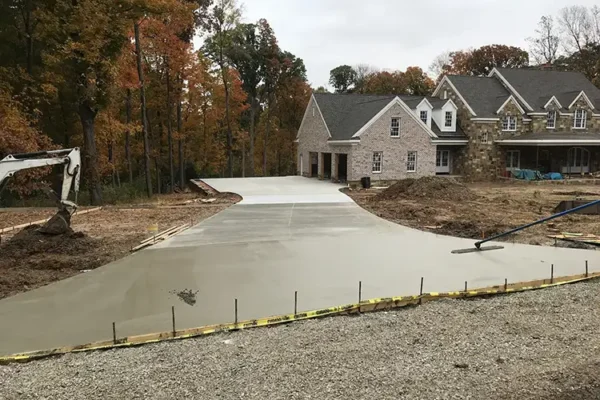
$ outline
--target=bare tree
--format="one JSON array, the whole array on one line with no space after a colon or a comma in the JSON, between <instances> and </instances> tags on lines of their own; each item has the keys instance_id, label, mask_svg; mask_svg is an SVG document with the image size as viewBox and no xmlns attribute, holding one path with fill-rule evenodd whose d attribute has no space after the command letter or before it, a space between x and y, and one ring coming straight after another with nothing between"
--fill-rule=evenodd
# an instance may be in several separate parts
<instances>
[{"instance_id":1,"label":"bare tree","mask_svg":"<svg viewBox=\"0 0 600 400\"><path fill-rule=\"evenodd\" d=\"M372 66L368 64L359 64L354 67L354 69L356 72L356 81L355 88L357 92L361 92L368 77L373 74L379 72L378 68Z\"/></svg>"},{"instance_id":2,"label":"bare tree","mask_svg":"<svg viewBox=\"0 0 600 400\"><path fill-rule=\"evenodd\" d=\"M556 61L560 40L559 36L557 34L553 18L552 16L542 16L538 24L538 28L535 30L536 36L527 39L530 44L530 49L529 53L537 64L542 64L547 63L551 64Z\"/></svg>"},{"instance_id":3,"label":"bare tree","mask_svg":"<svg viewBox=\"0 0 600 400\"><path fill-rule=\"evenodd\" d=\"M571 53L575 51L581 51L589 44L595 42L599 39L597 25L600 12L596 6L589 9L584 6L575 5L564 8L560 10L558 19L561 31L564 37L564 42L565 50Z\"/></svg>"},{"instance_id":4,"label":"bare tree","mask_svg":"<svg viewBox=\"0 0 600 400\"><path fill-rule=\"evenodd\" d=\"M444 71L444 66L450 65L451 61L451 51L446 51L436 56L436 57L431 64L429 68L430 75L436 77L440 76Z\"/></svg>"}]
</instances>

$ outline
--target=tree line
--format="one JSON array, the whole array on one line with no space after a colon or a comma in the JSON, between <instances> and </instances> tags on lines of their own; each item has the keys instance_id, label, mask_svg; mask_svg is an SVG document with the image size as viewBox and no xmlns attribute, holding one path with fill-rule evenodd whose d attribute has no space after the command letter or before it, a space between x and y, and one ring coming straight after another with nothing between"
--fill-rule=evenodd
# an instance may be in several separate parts
<instances>
[{"instance_id":1,"label":"tree line","mask_svg":"<svg viewBox=\"0 0 600 400\"><path fill-rule=\"evenodd\" d=\"M7 154L80 146L83 151L83 182L92 204L102 204L104 186L140 185L147 194L171 192L186 185L187 179L200 176L227 176L282 175L295 172L294 139L310 94L303 60L280 48L274 31L265 19L250 23L242 22L242 12L236 0L7 0L0 7L0 159ZM11 189L16 195L30 193L46 172L32 171L13 182ZM193 37L201 37L202 47L194 50Z\"/></svg>"},{"instance_id":2,"label":"tree line","mask_svg":"<svg viewBox=\"0 0 600 400\"><path fill-rule=\"evenodd\" d=\"M361 64L356 66L342 65L331 70L329 83L336 93L383 94L395 94L430 95L436 86L434 79L438 82L447 74L456 75L485 76L495 68L552 68L558 70L580 72L600 88L600 6L587 7L576 5L562 8L557 15L542 16L532 37L526 38L529 45L529 51L518 47L499 44L487 45L475 48L447 51L437 56L431 64L429 75L418 67L410 67L405 71L381 71L367 64ZM321 87L317 91L326 92L327 88Z\"/></svg>"}]
</instances>

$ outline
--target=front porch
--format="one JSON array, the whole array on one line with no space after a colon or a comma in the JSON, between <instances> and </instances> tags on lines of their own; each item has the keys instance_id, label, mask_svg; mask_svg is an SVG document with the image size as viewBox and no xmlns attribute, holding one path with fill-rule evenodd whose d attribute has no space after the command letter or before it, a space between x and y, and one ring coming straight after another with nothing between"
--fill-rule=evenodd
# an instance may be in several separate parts
<instances>
[{"instance_id":1,"label":"front porch","mask_svg":"<svg viewBox=\"0 0 600 400\"><path fill-rule=\"evenodd\" d=\"M584 176L600 171L600 146L545 146L541 145L529 146L523 146L507 145L503 146L505 157L505 170L509 171L517 169L528 169L540 171L542 173L558 172L564 175L571 176L575 175Z\"/></svg>"}]
</instances>

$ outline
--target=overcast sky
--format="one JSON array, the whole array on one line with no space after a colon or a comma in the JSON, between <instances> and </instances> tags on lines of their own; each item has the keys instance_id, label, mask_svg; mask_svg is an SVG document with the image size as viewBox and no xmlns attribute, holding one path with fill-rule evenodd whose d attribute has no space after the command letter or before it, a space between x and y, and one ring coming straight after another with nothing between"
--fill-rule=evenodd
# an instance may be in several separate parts
<instances>
[{"instance_id":1,"label":"overcast sky","mask_svg":"<svg viewBox=\"0 0 600 400\"><path fill-rule=\"evenodd\" d=\"M352 65L366 63L382 69L403 70L412 65L417 65L427 71L433 59L441 52L497 43L517 46L527 49L526 38L533 35L537 23L542 15L555 15L564 6L578 4L589 6L599 4L597 0L416 0L243 0L244 20L249 23L265 17L274 29L281 48L291 52L303 59L307 68L309 81L313 87L326 86L329 78L329 71L335 67L344 64Z\"/></svg>"}]
</instances>

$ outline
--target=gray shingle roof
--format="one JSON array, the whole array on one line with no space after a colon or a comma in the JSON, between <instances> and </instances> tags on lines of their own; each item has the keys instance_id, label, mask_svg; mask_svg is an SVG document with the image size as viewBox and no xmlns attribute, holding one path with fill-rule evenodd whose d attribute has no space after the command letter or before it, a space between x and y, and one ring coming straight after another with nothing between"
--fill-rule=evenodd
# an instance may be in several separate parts
<instances>
[{"instance_id":1,"label":"gray shingle roof","mask_svg":"<svg viewBox=\"0 0 600 400\"><path fill-rule=\"evenodd\" d=\"M313 93L332 136L331 140L348 140L378 113L397 96L413 110L423 100L424 96L418 96L402 95L398 96L392 95L386 95L382 96L374 95L345 94ZM448 100L431 97L426 97L435 109L441 108ZM441 136L448 136L449 132L440 133L439 128L435 129L435 123L432 123L432 130ZM453 138L460 138L465 136L461 129L459 133L454 133Z\"/></svg>"},{"instance_id":2,"label":"gray shingle roof","mask_svg":"<svg viewBox=\"0 0 600 400\"><path fill-rule=\"evenodd\" d=\"M556 96L563 107L568 107L580 92L584 91L596 108L600 108L600 89L596 88L583 74L576 72L568 72L549 70L521 69L513 69L497 68L498 71L535 111L542 111L544 106L552 96Z\"/></svg>"},{"instance_id":3,"label":"gray shingle roof","mask_svg":"<svg viewBox=\"0 0 600 400\"><path fill-rule=\"evenodd\" d=\"M462 128L457 124L455 132L443 132L438 126L436 122L432 120L432 124L431 128L434 133L441 139L455 140L458 139L468 139L464 132Z\"/></svg>"},{"instance_id":4,"label":"gray shingle roof","mask_svg":"<svg viewBox=\"0 0 600 400\"><path fill-rule=\"evenodd\" d=\"M314 93L315 98L331 134L333 140L345 140L349 139L388 104L396 97L392 95L386 96L347 94Z\"/></svg>"},{"instance_id":5,"label":"gray shingle roof","mask_svg":"<svg viewBox=\"0 0 600 400\"><path fill-rule=\"evenodd\" d=\"M510 92L495 78L454 75L447 77L456 88L476 114L478 118L492 118L497 117L496 112L500 107L510 96Z\"/></svg>"}]
</instances>

